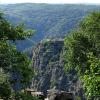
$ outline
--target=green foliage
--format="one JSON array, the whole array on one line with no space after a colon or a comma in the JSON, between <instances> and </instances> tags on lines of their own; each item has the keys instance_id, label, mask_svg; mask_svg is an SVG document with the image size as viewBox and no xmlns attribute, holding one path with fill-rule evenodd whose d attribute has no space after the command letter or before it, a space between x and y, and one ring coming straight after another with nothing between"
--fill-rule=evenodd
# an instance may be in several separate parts
<instances>
[{"instance_id":1,"label":"green foliage","mask_svg":"<svg viewBox=\"0 0 100 100\"><path fill-rule=\"evenodd\" d=\"M99 96L100 94L100 59L95 57L93 54L94 53L89 53L88 56L88 63L90 66L89 65L89 70L86 70L85 74L82 78L84 85L86 92L87 90L86 95L89 97L87 98L92 97Z\"/></svg>"},{"instance_id":2,"label":"green foliage","mask_svg":"<svg viewBox=\"0 0 100 100\"><path fill-rule=\"evenodd\" d=\"M4 100L8 100L10 98L11 94L11 88L9 83L7 82L5 83L0 83L0 97Z\"/></svg>"},{"instance_id":3,"label":"green foliage","mask_svg":"<svg viewBox=\"0 0 100 100\"><path fill-rule=\"evenodd\" d=\"M76 27L76 23L86 15L90 13L88 12L100 10L100 6L98 5L80 5L66 4L62 5L40 4L35 4L25 3L27 4L22 4L4 5L0 5L0 9L1 11L3 10L6 16L5 17L11 22L15 25L21 22L24 23L26 28L30 28L31 29L35 28L37 31L36 38L32 38L34 37L30 38L37 43L37 41L41 41L42 39L51 38L59 38L64 37L66 33L68 33L71 29ZM21 51L28 47L33 46L33 43L27 40L27 41L18 44Z\"/></svg>"},{"instance_id":4,"label":"green foliage","mask_svg":"<svg viewBox=\"0 0 100 100\"><path fill-rule=\"evenodd\" d=\"M18 93L15 93L15 100L40 100L38 97L30 95L30 94L20 92L16 92Z\"/></svg>"},{"instance_id":5,"label":"green foliage","mask_svg":"<svg viewBox=\"0 0 100 100\"><path fill-rule=\"evenodd\" d=\"M33 73L30 61L28 57L25 55L27 54L17 51L16 46L15 47L14 43L10 43L11 40L11 42L13 41L23 39L27 36L28 36L32 33L30 31L28 34L28 31L24 31L23 27L21 26L15 26L17 27L12 26L9 22L2 17L2 14L0 14L0 97L5 98L3 99L8 100L11 94L11 90L12 91L15 89L11 87L14 86L15 86L16 83L19 82L21 86L21 88L19 89L25 88L30 85L33 75Z\"/></svg>"},{"instance_id":6,"label":"green foliage","mask_svg":"<svg viewBox=\"0 0 100 100\"><path fill-rule=\"evenodd\" d=\"M0 83L2 83L6 82L9 77L9 75L7 73L6 75L4 71L1 67L0 69Z\"/></svg>"},{"instance_id":7,"label":"green foliage","mask_svg":"<svg viewBox=\"0 0 100 100\"><path fill-rule=\"evenodd\" d=\"M34 31L30 30L28 30L24 31L23 24L21 24L17 26L15 26L15 27L11 25L8 21L3 18L2 13L0 15L0 39L6 38L6 39L15 41L16 40L21 40L26 39L24 38L32 35Z\"/></svg>"},{"instance_id":8,"label":"green foliage","mask_svg":"<svg viewBox=\"0 0 100 100\"><path fill-rule=\"evenodd\" d=\"M75 98L76 100L80 100L82 99L78 96L76 96Z\"/></svg>"},{"instance_id":9,"label":"green foliage","mask_svg":"<svg viewBox=\"0 0 100 100\"><path fill-rule=\"evenodd\" d=\"M80 22L79 27L78 29L73 31L69 36L65 38L65 48L66 50L65 55L65 59L66 63L65 66L65 70L69 71L70 70L74 68L76 69L83 83L83 85L85 89L87 97L89 98L100 95L100 63L100 31L100 13L98 12L94 12L88 16L83 20Z\"/></svg>"},{"instance_id":10,"label":"green foliage","mask_svg":"<svg viewBox=\"0 0 100 100\"><path fill-rule=\"evenodd\" d=\"M52 79L54 80L51 80L50 88L52 88L56 86L57 84L57 83L56 79Z\"/></svg>"}]
</instances>

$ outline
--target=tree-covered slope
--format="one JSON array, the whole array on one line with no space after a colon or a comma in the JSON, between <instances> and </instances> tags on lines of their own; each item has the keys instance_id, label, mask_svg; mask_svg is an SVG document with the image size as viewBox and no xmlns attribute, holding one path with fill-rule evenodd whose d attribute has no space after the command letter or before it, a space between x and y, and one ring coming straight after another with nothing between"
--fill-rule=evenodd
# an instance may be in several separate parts
<instances>
[{"instance_id":1,"label":"tree-covered slope","mask_svg":"<svg viewBox=\"0 0 100 100\"><path fill-rule=\"evenodd\" d=\"M21 22L25 24L25 28L37 29L36 30L36 35L30 38L34 41L39 41L45 38L55 38L64 37L66 33L76 26L76 23L81 19L87 14L92 11L96 10L100 10L100 6L94 5L75 5L69 4L71 5L65 4L60 5L56 4L32 4L26 3L24 4L14 4L4 5L0 5L0 10L4 12L6 14L6 18L14 24L14 25ZM17 44L18 48L22 50L33 45L33 42L28 40L24 41L21 41L23 42Z\"/></svg>"},{"instance_id":2,"label":"tree-covered slope","mask_svg":"<svg viewBox=\"0 0 100 100\"><path fill-rule=\"evenodd\" d=\"M94 98L93 100L99 100L100 98L100 12L96 12L92 13L86 17L81 22L78 29L77 29L71 33L66 37L64 42L65 46L64 47L68 50L65 53L65 59L66 61L65 68L67 71L71 70L76 69L80 77L80 79L83 85L85 92L86 95L88 100L92 100L92 98Z\"/></svg>"}]
</instances>

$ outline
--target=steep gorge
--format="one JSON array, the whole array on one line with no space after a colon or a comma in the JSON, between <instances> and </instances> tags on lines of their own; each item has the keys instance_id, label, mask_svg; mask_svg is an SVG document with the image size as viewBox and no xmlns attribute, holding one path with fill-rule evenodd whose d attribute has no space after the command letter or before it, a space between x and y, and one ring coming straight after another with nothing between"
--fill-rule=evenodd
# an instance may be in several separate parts
<instances>
[{"instance_id":1,"label":"steep gorge","mask_svg":"<svg viewBox=\"0 0 100 100\"><path fill-rule=\"evenodd\" d=\"M55 40L56 39L52 40L47 40L43 41L36 46L33 50L33 58L32 56L33 63L33 67L35 72L35 76L34 76L32 84L32 88L36 89L36 90L45 92L49 89L51 89L55 87L56 87L56 89L63 91L72 92L74 95L79 96L84 100L84 95L80 80L79 80L77 75L74 69L72 70L74 71L72 71L67 74L65 73L64 68L64 61L62 55L64 42L63 39L59 39Z\"/></svg>"}]
</instances>

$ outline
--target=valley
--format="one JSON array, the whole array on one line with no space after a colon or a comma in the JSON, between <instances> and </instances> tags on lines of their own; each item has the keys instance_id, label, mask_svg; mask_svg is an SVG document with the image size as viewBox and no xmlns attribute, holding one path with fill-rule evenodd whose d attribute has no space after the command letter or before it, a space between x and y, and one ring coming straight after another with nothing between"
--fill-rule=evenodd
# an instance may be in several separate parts
<instances>
[{"instance_id":1,"label":"valley","mask_svg":"<svg viewBox=\"0 0 100 100\"><path fill-rule=\"evenodd\" d=\"M0 90L0 99L2 98L5 100L42 100L37 98L37 94L40 93L39 95L44 96L48 93L46 92L50 90L56 91L55 90L61 91L58 94L54 93L58 99L56 100L60 100L59 97L63 98L62 100L67 100L62 97L72 96L70 97L75 96L76 100L99 100L100 90L100 31L100 5L75 4L48 4L42 3L38 4L32 3L21 3L15 4L0 5L0 20ZM36 92L36 98L34 95ZM55 100L57 99L49 99L51 100ZM31 91L33 94L31 96Z\"/></svg>"}]
</instances>

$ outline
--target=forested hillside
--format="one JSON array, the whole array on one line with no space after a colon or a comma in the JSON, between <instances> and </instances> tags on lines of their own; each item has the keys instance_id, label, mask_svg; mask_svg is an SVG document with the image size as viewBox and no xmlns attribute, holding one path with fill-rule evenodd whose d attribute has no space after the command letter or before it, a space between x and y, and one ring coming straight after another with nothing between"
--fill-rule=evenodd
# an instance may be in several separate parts
<instances>
[{"instance_id":1,"label":"forested hillside","mask_svg":"<svg viewBox=\"0 0 100 100\"><path fill-rule=\"evenodd\" d=\"M7 100L33 100L42 99L36 96L43 96L43 100L45 98L49 98L51 96L47 92L48 89L56 89L60 91L58 94L54 93L55 97L51 100L57 100L55 98L60 95L66 99L59 99L62 100L69 100L67 96L61 94L71 94L74 96L71 98L78 100L100 100L100 12L93 12L94 11L100 11L100 7L96 5L69 5L65 4L61 5L56 4L30 4L27 3L23 4L16 4L0 5L0 63L0 99ZM20 50L25 50L25 48L27 52L20 51ZM32 92L36 92L36 95L32 94ZM26 24L24 29L23 24ZM4 17L3 15L1 12L4 12ZM38 92L42 94L37 95ZM90 12L94 13L89 14ZM34 33L34 29L36 30ZM28 54L27 57L26 53ZM30 57L31 59L27 58Z\"/></svg>"},{"instance_id":2,"label":"forested hillside","mask_svg":"<svg viewBox=\"0 0 100 100\"><path fill-rule=\"evenodd\" d=\"M80 22L79 27L79 28L70 33L65 39L64 42L65 46L64 47L66 48L66 52L64 53L66 62L65 67L66 71L70 72L68 71L75 69L77 71L78 75L79 76L84 88L87 99L88 100L100 100L100 12L93 12Z\"/></svg>"},{"instance_id":3,"label":"forested hillside","mask_svg":"<svg viewBox=\"0 0 100 100\"><path fill-rule=\"evenodd\" d=\"M36 35L35 35L30 39L34 41L34 42L39 41L45 38L57 38L62 37L62 38L73 28L77 27L77 22L83 18L86 15L90 12L96 10L100 10L100 6L94 5L69 5L65 4L61 5L52 4L30 4L24 3L26 4L18 4L0 5L0 10L4 12L6 16L5 17L11 22L15 25L18 23L23 23L25 24L25 28L29 28L37 30L36 31ZM24 49L29 47L33 45L33 42L28 40L25 41L25 40L18 43L17 42L17 46L20 50L24 50Z\"/></svg>"}]
</instances>

